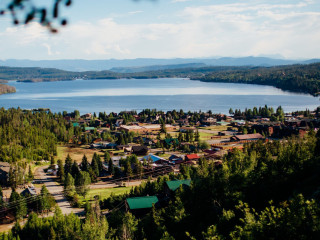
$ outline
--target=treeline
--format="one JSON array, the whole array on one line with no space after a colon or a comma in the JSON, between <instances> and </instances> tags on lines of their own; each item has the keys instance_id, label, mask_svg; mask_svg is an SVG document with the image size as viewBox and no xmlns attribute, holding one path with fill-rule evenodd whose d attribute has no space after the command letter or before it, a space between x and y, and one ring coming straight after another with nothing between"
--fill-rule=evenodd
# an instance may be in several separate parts
<instances>
[{"instance_id":1,"label":"treeline","mask_svg":"<svg viewBox=\"0 0 320 240\"><path fill-rule=\"evenodd\" d=\"M7 110L0 108L0 161L12 163L22 159L33 160L37 161L42 159L49 160L51 156L56 156L57 152L57 142L66 142L74 136L73 126L68 125L61 114L54 114L49 111L31 111L11 108Z\"/></svg>"},{"instance_id":2,"label":"treeline","mask_svg":"<svg viewBox=\"0 0 320 240\"><path fill-rule=\"evenodd\" d=\"M301 65L278 66L274 67L254 67L246 69L238 69L225 71L221 71L207 74L204 77L196 78L202 81L211 82L218 82L241 83L253 84L268 85L274 86L283 90L289 90L291 91L308 93L314 95L318 95L320 92L320 63L313 63L315 64Z\"/></svg>"},{"instance_id":3,"label":"treeline","mask_svg":"<svg viewBox=\"0 0 320 240\"><path fill-rule=\"evenodd\" d=\"M258 116L264 118L270 118L271 121L284 121L285 114L281 106L280 105L276 110L276 112L273 107L269 107L266 105L263 107L258 107L260 108L254 107L252 108L254 109L247 109L247 108L243 111L242 111L239 109L235 109L235 111L234 112L232 108L229 109L229 114L233 115L236 118L250 120L253 118ZM309 114L310 116L310 112L309 110Z\"/></svg>"}]
</instances>

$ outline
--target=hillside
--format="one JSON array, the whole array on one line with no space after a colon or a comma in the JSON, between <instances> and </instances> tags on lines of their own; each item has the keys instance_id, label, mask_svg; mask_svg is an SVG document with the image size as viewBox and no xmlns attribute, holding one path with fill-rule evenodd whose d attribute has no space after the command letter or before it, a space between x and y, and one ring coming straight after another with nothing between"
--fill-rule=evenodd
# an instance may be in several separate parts
<instances>
[{"instance_id":1,"label":"hillside","mask_svg":"<svg viewBox=\"0 0 320 240\"><path fill-rule=\"evenodd\" d=\"M0 60L0 65L11 67L29 67L52 68L62 69L62 70L79 72L88 71L97 71L110 70L113 68L122 68L121 72L127 72L127 70L137 72L141 70L140 68L149 68L145 70L156 70L154 69L149 69L153 66L161 66L167 68L171 65L196 64L200 64L198 67L202 65L213 66L272 66L294 64L304 64L318 62L320 61L319 59L301 60L292 60L275 58L265 57L257 57L250 56L246 57L223 57L201 58L179 58L165 59L147 58L125 59L92 60L76 59L46 60L24 60L14 59Z\"/></svg>"}]
</instances>

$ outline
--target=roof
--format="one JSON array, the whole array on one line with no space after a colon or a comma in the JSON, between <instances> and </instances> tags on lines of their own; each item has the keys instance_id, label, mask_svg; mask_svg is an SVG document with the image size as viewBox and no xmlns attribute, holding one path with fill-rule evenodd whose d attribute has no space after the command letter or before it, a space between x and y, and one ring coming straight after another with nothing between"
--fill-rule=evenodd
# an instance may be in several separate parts
<instances>
[{"instance_id":1,"label":"roof","mask_svg":"<svg viewBox=\"0 0 320 240\"><path fill-rule=\"evenodd\" d=\"M158 201L158 200L157 196L144 196L146 197L141 197L127 198L126 200L130 209L132 210L135 209L140 209L151 208L154 203L155 205Z\"/></svg>"},{"instance_id":2,"label":"roof","mask_svg":"<svg viewBox=\"0 0 320 240\"><path fill-rule=\"evenodd\" d=\"M137 151L148 150L147 146L143 146L145 145L141 146L132 146L132 151Z\"/></svg>"},{"instance_id":3,"label":"roof","mask_svg":"<svg viewBox=\"0 0 320 240\"><path fill-rule=\"evenodd\" d=\"M95 129L95 127L85 127L85 131L90 131Z\"/></svg>"},{"instance_id":4,"label":"roof","mask_svg":"<svg viewBox=\"0 0 320 240\"><path fill-rule=\"evenodd\" d=\"M259 133L255 133L257 134L251 134L239 135L235 135L236 138L240 140L244 140L255 139L261 139L265 138Z\"/></svg>"},{"instance_id":5,"label":"roof","mask_svg":"<svg viewBox=\"0 0 320 240\"><path fill-rule=\"evenodd\" d=\"M190 155L186 155L186 158L190 160L195 159L199 159L200 157L196 154L188 154Z\"/></svg>"},{"instance_id":6,"label":"roof","mask_svg":"<svg viewBox=\"0 0 320 240\"><path fill-rule=\"evenodd\" d=\"M7 162L0 162L0 169L8 173L10 169L10 164Z\"/></svg>"},{"instance_id":7,"label":"roof","mask_svg":"<svg viewBox=\"0 0 320 240\"><path fill-rule=\"evenodd\" d=\"M165 139L166 144L170 145L175 143L176 144L177 144L178 146L179 142L177 138L173 138L169 139Z\"/></svg>"},{"instance_id":8,"label":"roof","mask_svg":"<svg viewBox=\"0 0 320 240\"><path fill-rule=\"evenodd\" d=\"M35 189L28 186L26 189L21 192L21 194L25 196L27 194L29 194L33 196L37 195L36 192L36 190Z\"/></svg>"},{"instance_id":9,"label":"roof","mask_svg":"<svg viewBox=\"0 0 320 240\"><path fill-rule=\"evenodd\" d=\"M174 191L180 187L182 185L190 186L191 182L191 180L189 179L185 180L180 180L166 181L166 183L168 187L170 190Z\"/></svg>"}]
</instances>

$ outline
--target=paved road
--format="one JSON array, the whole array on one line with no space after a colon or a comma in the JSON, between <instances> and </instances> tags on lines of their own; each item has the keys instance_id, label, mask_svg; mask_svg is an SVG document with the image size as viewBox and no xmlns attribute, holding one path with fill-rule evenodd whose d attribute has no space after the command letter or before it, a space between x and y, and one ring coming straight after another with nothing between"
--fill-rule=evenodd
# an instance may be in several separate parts
<instances>
[{"instance_id":1,"label":"paved road","mask_svg":"<svg viewBox=\"0 0 320 240\"><path fill-rule=\"evenodd\" d=\"M47 167L45 166L41 167L40 167L36 170L35 177L35 181L40 181L45 184L45 185L50 193L51 194L52 194L61 210L63 214L69 214L71 213L80 214L84 213L84 210L80 208L72 208L70 204L62 193L63 191L63 187L59 185L57 185L55 177L48 175L43 170Z\"/></svg>"}]
</instances>

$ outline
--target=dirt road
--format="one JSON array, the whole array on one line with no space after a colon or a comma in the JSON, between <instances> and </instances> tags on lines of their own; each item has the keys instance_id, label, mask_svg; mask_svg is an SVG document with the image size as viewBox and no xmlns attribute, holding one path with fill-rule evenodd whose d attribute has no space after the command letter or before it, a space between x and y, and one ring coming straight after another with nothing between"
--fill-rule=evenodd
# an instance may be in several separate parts
<instances>
[{"instance_id":1,"label":"dirt road","mask_svg":"<svg viewBox=\"0 0 320 240\"><path fill-rule=\"evenodd\" d=\"M45 166L41 167L40 167L36 170L35 177L35 181L39 181L39 183L44 183L50 193L55 199L63 214L69 214L71 213L80 214L84 213L84 210L80 208L72 208L70 204L67 200L65 196L63 194L63 187L59 185L57 185L55 177L48 175L43 170L47 167Z\"/></svg>"}]
</instances>

